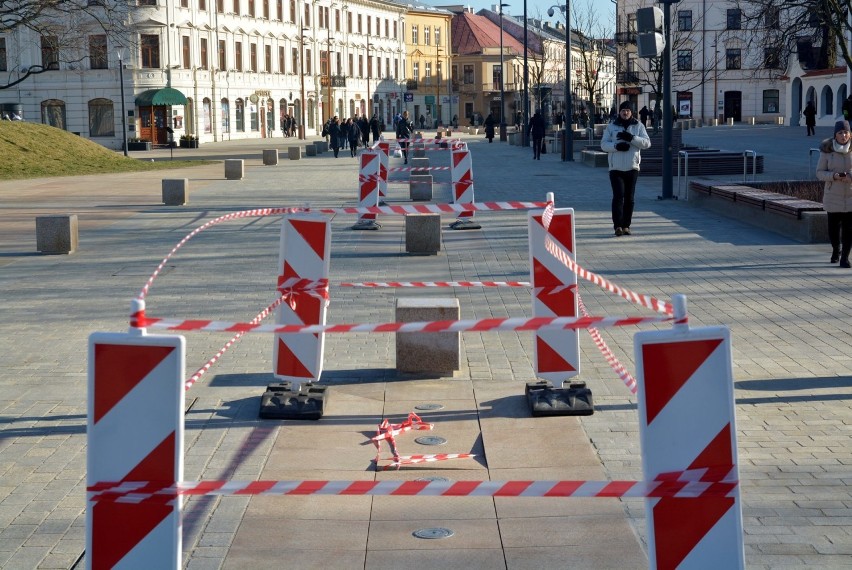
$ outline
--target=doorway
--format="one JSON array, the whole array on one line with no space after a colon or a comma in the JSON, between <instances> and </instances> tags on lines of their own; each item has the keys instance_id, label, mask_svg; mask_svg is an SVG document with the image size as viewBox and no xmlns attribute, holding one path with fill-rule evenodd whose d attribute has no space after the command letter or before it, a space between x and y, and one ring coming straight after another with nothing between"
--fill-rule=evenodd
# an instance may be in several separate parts
<instances>
[{"instance_id":1,"label":"doorway","mask_svg":"<svg viewBox=\"0 0 852 570\"><path fill-rule=\"evenodd\" d=\"M726 120L732 119L736 122L740 122L742 119L741 110L742 112L742 93L739 91L726 91L724 94L724 116Z\"/></svg>"},{"instance_id":2,"label":"doorway","mask_svg":"<svg viewBox=\"0 0 852 570\"><path fill-rule=\"evenodd\" d=\"M140 107L139 111L140 117L140 138L146 141L150 141L155 145L164 145L168 143L168 135L166 130L168 113L169 107L161 106L149 106L147 107Z\"/></svg>"}]
</instances>

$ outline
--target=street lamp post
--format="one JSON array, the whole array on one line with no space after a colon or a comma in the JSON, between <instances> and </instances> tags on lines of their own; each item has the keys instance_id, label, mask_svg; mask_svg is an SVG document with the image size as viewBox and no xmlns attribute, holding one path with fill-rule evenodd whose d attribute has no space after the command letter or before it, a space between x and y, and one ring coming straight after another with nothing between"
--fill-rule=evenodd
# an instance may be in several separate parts
<instances>
[{"instance_id":1,"label":"street lamp post","mask_svg":"<svg viewBox=\"0 0 852 570\"><path fill-rule=\"evenodd\" d=\"M119 46L117 50L117 55L119 66L119 75L120 89L121 105L122 127L122 143L123 153L126 158L128 156L127 139L126 115L125 102L125 94L123 76L123 71L124 47Z\"/></svg>"},{"instance_id":2,"label":"street lamp post","mask_svg":"<svg viewBox=\"0 0 852 570\"><path fill-rule=\"evenodd\" d=\"M562 161L574 161L573 140L573 130L572 126L573 116L573 106L571 88L571 75L572 71L571 54L571 34L570 11L570 0L566 0L565 6L553 6L548 9L548 15L553 16L555 7L565 14L566 44L566 50L565 54L566 64L565 91L565 115L563 123L565 127L563 131L563 144Z\"/></svg>"},{"instance_id":3,"label":"street lamp post","mask_svg":"<svg viewBox=\"0 0 852 570\"><path fill-rule=\"evenodd\" d=\"M331 12L337 5L336 3L332 2L329 8L329 15L326 19L327 33L327 63L327 95L328 115L327 119L330 119L334 115L332 103L333 98L332 89L332 83L331 62L332 58L331 51L331 47L332 43L331 38Z\"/></svg>"},{"instance_id":4,"label":"street lamp post","mask_svg":"<svg viewBox=\"0 0 852 570\"><path fill-rule=\"evenodd\" d=\"M523 65L524 69L523 80L523 126L522 139L525 147L529 146L528 128L529 120L528 79L529 81L528 64L528 45L527 0L524 0L523 11L524 27L523 34L524 52Z\"/></svg>"},{"instance_id":5,"label":"street lamp post","mask_svg":"<svg viewBox=\"0 0 852 570\"><path fill-rule=\"evenodd\" d=\"M300 55L299 59L300 65L300 81L301 97L300 106L299 133L299 139L304 140L306 139L305 132L305 108L306 104L305 97L304 72L304 33L311 30L307 27L301 27L300 46Z\"/></svg>"},{"instance_id":6,"label":"street lamp post","mask_svg":"<svg viewBox=\"0 0 852 570\"><path fill-rule=\"evenodd\" d=\"M505 72L504 61L503 32L503 7L509 7L509 4L503 3L499 5L500 27L500 100L501 104L500 117L500 134L499 132L500 141L507 141L507 126L505 118L505 90L504 86L505 82L504 78Z\"/></svg>"}]
</instances>

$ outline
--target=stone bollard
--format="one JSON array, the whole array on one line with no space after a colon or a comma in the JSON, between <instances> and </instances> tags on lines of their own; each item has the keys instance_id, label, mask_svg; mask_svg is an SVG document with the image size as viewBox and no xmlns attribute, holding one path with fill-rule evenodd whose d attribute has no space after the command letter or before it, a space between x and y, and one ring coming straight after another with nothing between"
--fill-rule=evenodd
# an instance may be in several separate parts
<instances>
[{"instance_id":1,"label":"stone bollard","mask_svg":"<svg viewBox=\"0 0 852 570\"><path fill-rule=\"evenodd\" d=\"M422 159L426 157L425 143L420 142L416 142L412 144L413 150L413 157Z\"/></svg>"},{"instance_id":2,"label":"stone bollard","mask_svg":"<svg viewBox=\"0 0 852 570\"><path fill-rule=\"evenodd\" d=\"M323 153L326 145L326 141L317 141L313 143L316 151L316 154L319 155Z\"/></svg>"},{"instance_id":3,"label":"stone bollard","mask_svg":"<svg viewBox=\"0 0 852 570\"><path fill-rule=\"evenodd\" d=\"M431 174L411 174L409 180L410 199L413 201L428 201L432 200L433 190L433 178Z\"/></svg>"},{"instance_id":4,"label":"stone bollard","mask_svg":"<svg viewBox=\"0 0 852 570\"><path fill-rule=\"evenodd\" d=\"M78 246L78 225L77 214L41 216L36 217L36 230L37 250L44 254L69 254L75 252Z\"/></svg>"},{"instance_id":5,"label":"stone bollard","mask_svg":"<svg viewBox=\"0 0 852 570\"><path fill-rule=\"evenodd\" d=\"M406 253L412 254L429 255L436 255L441 249L441 223L440 214L436 213L427 213L425 214L409 214L404 216Z\"/></svg>"},{"instance_id":6,"label":"stone bollard","mask_svg":"<svg viewBox=\"0 0 852 570\"><path fill-rule=\"evenodd\" d=\"M269 166L274 166L278 165L279 158L277 149L263 149L262 153L263 159L263 164Z\"/></svg>"},{"instance_id":7,"label":"stone bollard","mask_svg":"<svg viewBox=\"0 0 852 570\"><path fill-rule=\"evenodd\" d=\"M297 146L288 146L288 156L289 160L301 160L301 147Z\"/></svg>"},{"instance_id":8,"label":"stone bollard","mask_svg":"<svg viewBox=\"0 0 852 570\"><path fill-rule=\"evenodd\" d=\"M429 158L415 156L409 160L409 166L412 168L427 168L430 166L430 162ZM430 172L425 170L419 172L412 170L411 173L425 174Z\"/></svg>"},{"instance_id":9,"label":"stone bollard","mask_svg":"<svg viewBox=\"0 0 852 570\"><path fill-rule=\"evenodd\" d=\"M317 152L316 147L314 144L310 143L305 145L305 155L309 157L313 156L317 156Z\"/></svg>"},{"instance_id":10,"label":"stone bollard","mask_svg":"<svg viewBox=\"0 0 852 570\"><path fill-rule=\"evenodd\" d=\"M401 372L420 373L434 373L451 376L454 371L460 369L460 337L458 332L437 333L427 332L417 333L396 333L396 369ZM459 301L455 298L429 297L397 298L395 308L395 322L414 322L425 321L458 320L460 315Z\"/></svg>"},{"instance_id":11,"label":"stone bollard","mask_svg":"<svg viewBox=\"0 0 852 570\"><path fill-rule=\"evenodd\" d=\"M162 200L165 205L172 206L185 205L188 201L188 179L162 179Z\"/></svg>"},{"instance_id":12,"label":"stone bollard","mask_svg":"<svg viewBox=\"0 0 852 570\"><path fill-rule=\"evenodd\" d=\"M241 180L244 175L244 159L224 159L225 177L228 180Z\"/></svg>"}]
</instances>

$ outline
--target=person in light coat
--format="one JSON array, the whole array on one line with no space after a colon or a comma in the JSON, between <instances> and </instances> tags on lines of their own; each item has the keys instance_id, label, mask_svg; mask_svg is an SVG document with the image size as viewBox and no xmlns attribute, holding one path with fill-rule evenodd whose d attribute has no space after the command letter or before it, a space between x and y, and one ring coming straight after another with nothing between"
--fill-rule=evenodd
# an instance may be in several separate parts
<instances>
[{"instance_id":1,"label":"person in light coat","mask_svg":"<svg viewBox=\"0 0 852 570\"><path fill-rule=\"evenodd\" d=\"M816 170L817 179L824 181L823 208L827 213L829 239L832 246L831 263L839 263L840 268L850 268L849 254L852 249L852 141L849 122L845 120L835 122L834 137L823 141L820 146L820 156Z\"/></svg>"},{"instance_id":2,"label":"person in light coat","mask_svg":"<svg viewBox=\"0 0 852 570\"><path fill-rule=\"evenodd\" d=\"M613 194L612 205L612 219L616 236L631 235L631 226L634 203L635 189L640 167L641 157L640 151L651 147L650 139L644 126L634 118L629 100L619 105L619 115L606 126L601 143L602 150L608 153L609 175Z\"/></svg>"}]
</instances>

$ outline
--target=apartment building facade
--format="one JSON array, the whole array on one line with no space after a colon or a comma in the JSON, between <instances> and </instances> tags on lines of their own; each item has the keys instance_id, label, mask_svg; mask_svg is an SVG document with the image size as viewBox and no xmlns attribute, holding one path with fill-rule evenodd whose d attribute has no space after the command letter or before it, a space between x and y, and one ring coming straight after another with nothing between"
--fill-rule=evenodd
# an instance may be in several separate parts
<instances>
[{"instance_id":1,"label":"apartment building facade","mask_svg":"<svg viewBox=\"0 0 852 570\"><path fill-rule=\"evenodd\" d=\"M452 35L451 24L453 13L448 10L419 3L407 4L408 10L406 15L405 28L406 61L407 65L404 98L404 108L410 112L413 121L420 127L422 116L424 128L433 128L439 124L444 125L450 124L453 116L458 113L458 95L452 93L452 84L450 75L452 58Z\"/></svg>"},{"instance_id":2,"label":"apartment building facade","mask_svg":"<svg viewBox=\"0 0 852 570\"><path fill-rule=\"evenodd\" d=\"M110 148L122 148L121 76L129 138L138 138L161 144L186 134L204 141L281 136L282 117L292 115L308 134L319 132L323 120L330 116L378 115L387 125L402 108L406 61L403 29L408 7L379 0L204 0L140 0L129 11L125 30L119 39L97 34L94 26L73 53L65 53L47 38L34 36L23 28L0 35L0 68L12 77L33 65L44 64L48 71L34 75L0 94L0 103L16 104L26 118L77 133ZM86 35L85 26L75 23L77 33ZM125 46L125 54L119 59L119 46ZM65 33L75 31L65 22Z\"/></svg>"}]
</instances>

